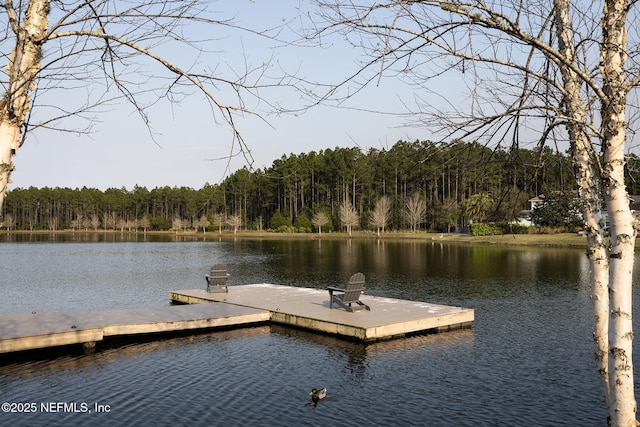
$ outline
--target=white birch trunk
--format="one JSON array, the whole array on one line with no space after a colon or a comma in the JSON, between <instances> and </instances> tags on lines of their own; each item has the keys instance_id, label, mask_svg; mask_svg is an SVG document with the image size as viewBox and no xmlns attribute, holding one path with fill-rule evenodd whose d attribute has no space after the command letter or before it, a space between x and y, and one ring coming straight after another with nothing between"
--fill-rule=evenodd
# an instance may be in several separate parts
<instances>
[{"instance_id":1,"label":"white birch trunk","mask_svg":"<svg viewBox=\"0 0 640 427\"><path fill-rule=\"evenodd\" d=\"M10 177L13 168L12 157L18 147L18 140L20 133L18 127L6 120L2 120L0 123L0 209L1 211L8 188L8 184L11 182Z\"/></svg>"},{"instance_id":2,"label":"white birch trunk","mask_svg":"<svg viewBox=\"0 0 640 427\"><path fill-rule=\"evenodd\" d=\"M608 171L609 183L606 194L606 199L611 225L611 243L609 284L610 300L609 343L610 352L609 365L612 405L610 409L611 426L636 426L636 403L634 395L634 387L632 353L632 275L634 259L634 250L636 233L633 224L633 220L629 207L629 200L624 184L624 168L622 152L623 143L617 137L609 141L609 147L605 156L605 164Z\"/></svg>"},{"instance_id":3,"label":"white birch trunk","mask_svg":"<svg viewBox=\"0 0 640 427\"><path fill-rule=\"evenodd\" d=\"M624 119L624 113L616 118L612 116L611 121L619 121L621 129L617 135L612 135L606 140L607 147L605 151L605 168L607 172L607 183L606 200L611 227L611 243L609 284L610 304L609 346L610 350L609 368L613 402L611 417L613 426L635 426L636 403L634 393L632 353L632 277L636 231L633 226L633 220L629 206L629 200L624 183Z\"/></svg>"},{"instance_id":4,"label":"white birch trunk","mask_svg":"<svg viewBox=\"0 0 640 427\"><path fill-rule=\"evenodd\" d=\"M28 5L24 22L20 22L11 2L4 3L11 31L16 43L6 67L8 79L7 89L0 104L0 209L2 208L7 191L13 166L11 159L16 153L21 144L21 130L25 124L31 101L29 95L35 88L35 80L40 68L40 59L42 55L42 46L48 25L48 15L50 11L50 0L30 0Z\"/></svg>"},{"instance_id":5,"label":"white birch trunk","mask_svg":"<svg viewBox=\"0 0 640 427\"><path fill-rule=\"evenodd\" d=\"M609 267L608 250L605 235L601 198L599 193L600 187L598 178L587 165L583 155L589 155L584 149L577 147L574 156L574 161L582 164L576 168L576 175L578 179L580 197L584 201L583 212L585 220L590 271L591 295L594 312L593 336L595 347L595 359L602 383L608 408L611 408L611 399L609 373L609 337ZM586 141L586 135L583 135L582 140ZM591 187L588 182L592 182Z\"/></svg>"},{"instance_id":6,"label":"white birch trunk","mask_svg":"<svg viewBox=\"0 0 640 427\"><path fill-rule=\"evenodd\" d=\"M609 266L602 205L602 187L596 153L593 152L592 145L584 125L587 113L585 104L581 97L580 78L566 63L561 69L565 94L565 113L569 120L567 128L572 145L572 159L585 222L590 270L591 296L594 310L593 336L595 347L595 358L603 385L607 407L611 409L611 404L608 361L609 296L608 292L609 278ZM564 58L576 58L569 0L554 0L556 29L559 53Z\"/></svg>"},{"instance_id":7,"label":"white birch trunk","mask_svg":"<svg viewBox=\"0 0 640 427\"><path fill-rule=\"evenodd\" d=\"M636 403L634 393L632 353L632 274L634 258L635 234L633 227L633 222L629 209L628 197L624 186L617 188L612 188L607 194L607 202L612 231L611 238L610 271L609 283L610 301L609 349L610 348L609 366L612 403L610 414L613 426L635 426Z\"/></svg>"},{"instance_id":8,"label":"white birch trunk","mask_svg":"<svg viewBox=\"0 0 640 427\"><path fill-rule=\"evenodd\" d=\"M626 134L626 104L628 89L625 81L626 75L624 70L627 44L626 17L628 6L626 0L605 0L602 23L603 37L601 67L601 73L603 77L603 90L607 98L603 103L601 111L604 158L603 180L605 184L605 198L611 226L611 237L609 287L610 299L609 348L610 349L609 368L611 395L610 422L612 426L636 426L636 403L634 395L632 352L632 275L636 232L634 227L629 205L629 200L624 181L624 153Z\"/></svg>"},{"instance_id":9,"label":"white birch trunk","mask_svg":"<svg viewBox=\"0 0 640 427\"><path fill-rule=\"evenodd\" d=\"M608 290L609 282L609 254L605 236L604 219L602 211L602 199L600 195L601 186L586 144L590 143L587 136L584 132L578 131L576 137L576 146L573 156L580 197L583 202L583 213L585 221L588 248L587 252L590 268L591 297L594 311L593 337L595 346L595 358L597 366L603 385L607 407L611 409L611 392L609 374L609 294Z\"/></svg>"}]
</instances>

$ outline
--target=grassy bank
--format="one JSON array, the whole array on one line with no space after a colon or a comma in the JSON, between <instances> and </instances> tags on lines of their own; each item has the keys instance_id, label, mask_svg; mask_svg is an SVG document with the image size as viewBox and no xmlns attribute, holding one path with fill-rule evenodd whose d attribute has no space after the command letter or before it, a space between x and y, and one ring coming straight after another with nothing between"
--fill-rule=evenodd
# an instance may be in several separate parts
<instances>
[{"instance_id":1,"label":"grassy bank","mask_svg":"<svg viewBox=\"0 0 640 427\"><path fill-rule=\"evenodd\" d=\"M382 233L379 238L375 233L365 232L355 232L350 236L344 233L323 233L322 235L306 233L275 233L248 231L235 234L221 234L225 237L251 238L288 239L324 239L328 240L341 239L375 239L392 240L396 239L407 240L436 241L454 243L498 245L512 245L558 247L586 247L586 237L574 233L552 234L522 234L483 236L472 236L464 234L446 234L421 232L413 233L392 232ZM218 236L218 233L207 233L207 236L212 235Z\"/></svg>"},{"instance_id":2,"label":"grassy bank","mask_svg":"<svg viewBox=\"0 0 640 427\"><path fill-rule=\"evenodd\" d=\"M512 245L520 245L554 247L587 247L586 237L575 233L564 233L562 234L523 234L484 236L470 236L466 235L448 236L444 235L440 240L440 235L434 236L434 240L455 241L479 244Z\"/></svg>"},{"instance_id":3,"label":"grassy bank","mask_svg":"<svg viewBox=\"0 0 640 427\"><path fill-rule=\"evenodd\" d=\"M414 233L406 232L393 232L381 233L379 238L375 233L361 231L355 232L350 236L345 233L336 232L319 234L315 233L278 233L263 231L240 231L235 234L226 230L220 234L216 231L206 233L191 231L156 231L144 233L140 231L134 232L104 231L65 231L18 231L4 232L0 234L29 235L74 235L81 240L83 236L87 236L89 240L93 240L88 236L105 235L109 235L115 238L120 237L126 239L135 236L177 236L186 238L213 240L252 239L298 239L315 240L319 239L328 240L367 239L434 241L452 243L486 245L512 245L550 247L586 247L586 237L574 233L552 234L516 234L485 236L472 236L464 234L449 234L418 232Z\"/></svg>"}]
</instances>

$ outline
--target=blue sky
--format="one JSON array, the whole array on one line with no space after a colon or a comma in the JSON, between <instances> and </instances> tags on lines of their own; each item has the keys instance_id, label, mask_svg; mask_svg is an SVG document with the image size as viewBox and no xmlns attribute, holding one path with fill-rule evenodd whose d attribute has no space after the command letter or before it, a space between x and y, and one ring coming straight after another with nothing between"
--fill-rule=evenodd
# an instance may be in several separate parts
<instances>
[{"instance_id":1,"label":"blue sky","mask_svg":"<svg viewBox=\"0 0 640 427\"><path fill-rule=\"evenodd\" d=\"M132 188L136 185L152 188L163 186L185 186L200 188L206 183L218 183L231 172L247 164L241 155L229 160L231 136L228 127L212 124L201 96L195 94L178 106L160 105L151 112L152 126L158 133L154 141L141 121L125 103L101 115L91 134L78 136L55 132L37 132L29 137L14 159L13 187L55 187ZM252 153L255 168L270 166L273 160L289 154L323 150L336 147L389 148L398 140L424 140L433 137L428 130L406 127L402 118L365 112L356 109L404 111L400 99L412 99L412 89L392 79L383 79L380 85L370 87L349 101L347 109L321 106L297 116L265 116L268 124L251 117L237 121L237 125ZM335 81L355 70L354 50L336 39L330 49L306 48L281 48L276 51L276 58L282 65L310 79L321 81ZM235 14L238 24L256 28L266 28L296 15L300 1L296 0L224 0L216 4L228 14ZM226 29L215 36L221 39L212 47L220 64L240 66L246 58L257 64L271 57L269 44L250 35ZM296 94L284 90L265 94L292 107L298 103ZM181 52L168 50L166 56L181 59ZM65 103L64 98L55 101Z\"/></svg>"}]
</instances>

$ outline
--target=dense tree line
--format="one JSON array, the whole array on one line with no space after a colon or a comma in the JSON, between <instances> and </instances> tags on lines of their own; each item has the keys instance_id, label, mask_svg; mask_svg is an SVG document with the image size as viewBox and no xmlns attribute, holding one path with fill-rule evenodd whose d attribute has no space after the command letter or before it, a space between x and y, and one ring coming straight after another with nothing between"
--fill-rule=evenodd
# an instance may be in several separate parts
<instances>
[{"instance_id":1,"label":"dense tree line","mask_svg":"<svg viewBox=\"0 0 640 427\"><path fill-rule=\"evenodd\" d=\"M250 171L245 168L236 171L220 184L204 185L201 189L160 187L151 190L136 186L132 190L111 188L104 191L88 188L16 188L8 194L3 214L3 226L8 229L40 230L85 229L145 230L190 229L263 229L304 231L359 228L390 230L425 228L442 231L476 222L507 222L516 218L528 207L528 199L540 194L574 190L570 157L546 147L542 150L516 149L491 149L476 143L454 142L444 146L422 141L410 142L400 141L389 149L371 149L366 152L356 148L337 148L277 158L269 168ZM628 183L631 195L640 192L639 174L635 170L636 156L630 156Z\"/></svg>"}]
</instances>

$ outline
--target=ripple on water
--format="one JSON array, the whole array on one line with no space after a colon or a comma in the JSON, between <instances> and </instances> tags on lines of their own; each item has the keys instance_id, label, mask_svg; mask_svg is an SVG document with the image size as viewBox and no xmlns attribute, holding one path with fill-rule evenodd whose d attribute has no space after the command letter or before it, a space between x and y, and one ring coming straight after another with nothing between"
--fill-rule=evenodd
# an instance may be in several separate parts
<instances>
[{"instance_id":1,"label":"ripple on water","mask_svg":"<svg viewBox=\"0 0 640 427\"><path fill-rule=\"evenodd\" d=\"M590 312L588 290L577 281L585 275L572 266L585 257L581 251L575 257L567 251L534 251L534 257L517 257L505 264L503 256L515 251L492 248L475 252L447 246L444 259L418 244L393 246L393 251L384 251L384 244L367 249L356 240L347 246L348 255L338 257L341 242L330 244L315 242L273 243L277 250L251 248L248 244L174 243L83 245L0 245L0 256L16 268L5 272L0 312L28 311L33 304L37 310L86 310L165 305L169 289L202 286L205 270L215 258L232 265L234 283L266 282L318 286L341 281L355 269L367 270L368 289L373 293L415 300L467 306L477 310L473 329L365 345L274 326L201 335L123 347L91 355L0 367L0 394L13 402L95 402L111 405L111 412L93 417L75 414L3 414L3 420L14 426L87 425L230 425L314 425L545 426L599 426L607 422L601 388L593 363L589 324ZM330 395L315 408L309 405L309 389L326 385ZM561 268L554 269L541 261L554 259ZM41 279L42 271L52 273L51 282Z\"/></svg>"}]
</instances>

